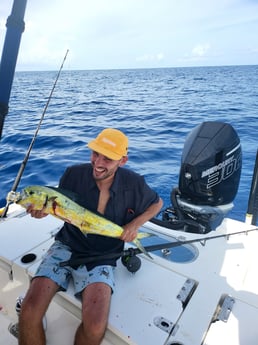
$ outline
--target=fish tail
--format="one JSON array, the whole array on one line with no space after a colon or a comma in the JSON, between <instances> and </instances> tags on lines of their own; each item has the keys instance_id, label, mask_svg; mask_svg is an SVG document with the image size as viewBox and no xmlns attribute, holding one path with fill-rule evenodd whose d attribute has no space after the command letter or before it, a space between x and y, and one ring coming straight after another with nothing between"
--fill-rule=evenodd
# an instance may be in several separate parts
<instances>
[{"instance_id":1,"label":"fish tail","mask_svg":"<svg viewBox=\"0 0 258 345\"><path fill-rule=\"evenodd\" d=\"M137 239L140 239L148 237L153 236L153 234L144 232L138 232Z\"/></svg>"},{"instance_id":2,"label":"fish tail","mask_svg":"<svg viewBox=\"0 0 258 345\"><path fill-rule=\"evenodd\" d=\"M148 258L153 259L151 255L147 252L138 239L135 239L133 242L137 247L138 248L142 251L141 252L145 254Z\"/></svg>"}]
</instances>

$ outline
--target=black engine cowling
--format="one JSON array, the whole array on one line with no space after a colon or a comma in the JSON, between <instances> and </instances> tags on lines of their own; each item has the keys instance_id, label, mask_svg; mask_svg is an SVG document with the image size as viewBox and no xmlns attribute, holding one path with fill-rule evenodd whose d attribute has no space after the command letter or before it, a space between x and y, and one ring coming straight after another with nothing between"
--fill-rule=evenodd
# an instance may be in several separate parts
<instances>
[{"instance_id":1,"label":"black engine cowling","mask_svg":"<svg viewBox=\"0 0 258 345\"><path fill-rule=\"evenodd\" d=\"M238 188L240 179L242 160L240 140L237 134L231 125L225 123L215 122L205 122L193 129L186 139L182 155L182 158L179 181L179 190L181 194L181 198L194 204L199 205L206 205L213 206L224 205L232 202L236 195Z\"/></svg>"},{"instance_id":2,"label":"black engine cowling","mask_svg":"<svg viewBox=\"0 0 258 345\"><path fill-rule=\"evenodd\" d=\"M226 215L233 207L233 201L237 193L240 180L242 161L242 156L240 140L236 132L230 124L219 122L204 122L192 130L187 137L184 145L181 162L181 166L179 180L179 187L173 189L171 193L172 206L168 208L163 212L162 225L174 229L197 233L206 233L217 228L221 223ZM158 220L154 222L159 224Z\"/></svg>"}]
</instances>

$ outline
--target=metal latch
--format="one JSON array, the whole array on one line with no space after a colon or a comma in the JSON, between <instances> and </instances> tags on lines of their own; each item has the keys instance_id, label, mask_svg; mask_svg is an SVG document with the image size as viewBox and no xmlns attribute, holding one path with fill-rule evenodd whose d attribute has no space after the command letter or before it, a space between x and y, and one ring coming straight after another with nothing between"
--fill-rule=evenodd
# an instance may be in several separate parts
<instances>
[{"instance_id":1,"label":"metal latch","mask_svg":"<svg viewBox=\"0 0 258 345\"><path fill-rule=\"evenodd\" d=\"M196 281L192 279L188 278L185 282L180 291L179 292L178 296L177 294L177 299L181 301L184 309L185 307L189 301L195 290L197 285Z\"/></svg>"},{"instance_id":2,"label":"metal latch","mask_svg":"<svg viewBox=\"0 0 258 345\"><path fill-rule=\"evenodd\" d=\"M227 322L229 318L231 312L233 308L234 302L235 304L235 299L232 297L228 295L223 295L220 301L217 311L214 316L214 321L220 321Z\"/></svg>"},{"instance_id":3,"label":"metal latch","mask_svg":"<svg viewBox=\"0 0 258 345\"><path fill-rule=\"evenodd\" d=\"M229 316L233 308L234 302L235 304L235 299L232 297L228 295L222 295L220 299L219 303L212 319L212 322L220 321L227 322L229 318Z\"/></svg>"}]
</instances>

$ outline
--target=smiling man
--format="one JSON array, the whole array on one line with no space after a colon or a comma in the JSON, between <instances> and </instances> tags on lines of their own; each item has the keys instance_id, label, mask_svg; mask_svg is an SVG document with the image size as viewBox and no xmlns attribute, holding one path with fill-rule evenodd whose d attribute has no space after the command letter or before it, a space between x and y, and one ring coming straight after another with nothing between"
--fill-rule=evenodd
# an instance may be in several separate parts
<instances>
[{"instance_id":1,"label":"smiling man","mask_svg":"<svg viewBox=\"0 0 258 345\"><path fill-rule=\"evenodd\" d=\"M22 304L21 312L19 320L19 345L26 345L36 344L41 345L46 344L46 338L42 324L42 320L50 302L58 290L66 290L70 279L74 280L75 294L82 297L82 321L76 332L74 345L99 345L104 337L108 319L111 297L115 289L114 277L113 273L117 259L104 259L78 267L70 266L60 267L58 263L83 255L88 256L111 253L121 253L125 242L130 242L136 238L140 226L157 214L162 206L162 201L156 192L149 187L143 176L123 167L128 160L128 138L124 133L116 129L110 128L104 130L87 145L92 150L91 157L91 163L85 163L67 168L60 181L59 187L76 193L80 204L90 210L100 214L124 228L120 238L114 238L97 235L84 235L78 228L66 222L57 234L54 242L38 269ZM44 210L40 211L33 210L33 204L27 210L33 217L40 218L45 217Z\"/></svg>"}]
</instances>

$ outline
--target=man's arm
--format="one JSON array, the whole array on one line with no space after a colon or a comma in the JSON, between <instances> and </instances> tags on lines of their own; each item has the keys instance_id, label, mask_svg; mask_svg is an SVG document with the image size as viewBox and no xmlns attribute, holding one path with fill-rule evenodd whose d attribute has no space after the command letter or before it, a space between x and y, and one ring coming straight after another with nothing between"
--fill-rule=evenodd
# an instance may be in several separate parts
<instances>
[{"instance_id":1,"label":"man's arm","mask_svg":"<svg viewBox=\"0 0 258 345\"><path fill-rule=\"evenodd\" d=\"M134 240L137 236L138 230L144 223L152 218L157 215L163 205L163 202L161 198L159 198L158 202L151 205L140 215L135 218L129 223L123 226L124 231L123 232L120 238L122 240L126 242L130 242Z\"/></svg>"}]
</instances>

